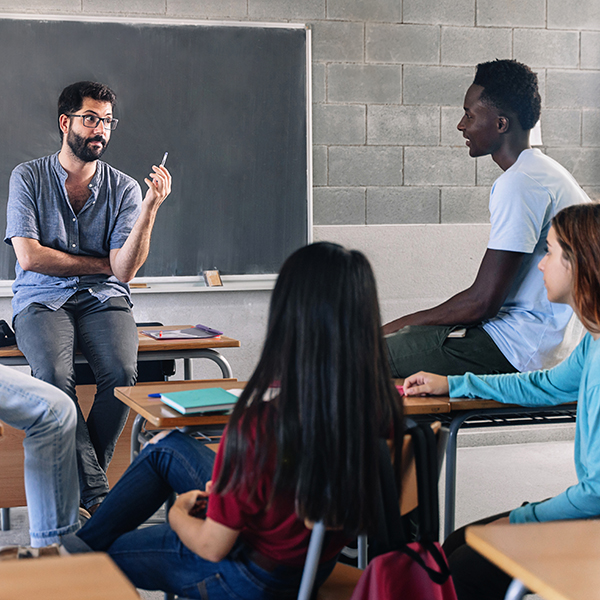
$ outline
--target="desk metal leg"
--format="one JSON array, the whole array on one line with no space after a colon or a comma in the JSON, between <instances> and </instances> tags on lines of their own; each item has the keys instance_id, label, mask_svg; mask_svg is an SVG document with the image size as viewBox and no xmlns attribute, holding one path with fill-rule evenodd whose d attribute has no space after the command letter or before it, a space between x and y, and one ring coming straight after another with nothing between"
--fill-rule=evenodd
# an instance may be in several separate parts
<instances>
[{"instance_id":1,"label":"desk metal leg","mask_svg":"<svg viewBox=\"0 0 600 600\"><path fill-rule=\"evenodd\" d=\"M213 361L220 367L223 378L230 378L233 376L231 366L222 354L215 350L210 348L207 348L196 351L193 358L205 358ZM191 359L184 359L184 377L187 381L192 378L191 367Z\"/></svg>"},{"instance_id":2,"label":"desk metal leg","mask_svg":"<svg viewBox=\"0 0 600 600\"><path fill-rule=\"evenodd\" d=\"M366 535L360 534L357 541L358 556L357 567L363 570L366 569L367 564L368 560L368 539Z\"/></svg>"},{"instance_id":3,"label":"desk metal leg","mask_svg":"<svg viewBox=\"0 0 600 600\"><path fill-rule=\"evenodd\" d=\"M504 600L521 600L528 592L527 587L522 584L518 579L513 579L505 595Z\"/></svg>"},{"instance_id":4,"label":"desk metal leg","mask_svg":"<svg viewBox=\"0 0 600 600\"><path fill-rule=\"evenodd\" d=\"M8 508L1 508L0 511L1 525L1 529L2 531L6 531L10 530L11 526L10 525L10 509Z\"/></svg>"},{"instance_id":5,"label":"desk metal leg","mask_svg":"<svg viewBox=\"0 0 600 600\"><path fill-rule=\"evenodd\" d=\"M456 485L457 453L457 436L460 428L466 419L479 412L468 411L456 417L452 420L450 425L446 450L446 473L445 496L444 523L444 540L454 531L455 523L455 507Z\"/></svg>"},{"instance_id":6,"label":"desk metal leg","mask_svg":"<svg viewBox=\"0 0 600 600\"><path fill-rule=\"evenodd\" d=\"M142 429L146 421L146 419L137 413L132 426L130 446L130 462L133 462L139 453L140 449L140 445L139 436Z\"/></svg>"}]
</instances>

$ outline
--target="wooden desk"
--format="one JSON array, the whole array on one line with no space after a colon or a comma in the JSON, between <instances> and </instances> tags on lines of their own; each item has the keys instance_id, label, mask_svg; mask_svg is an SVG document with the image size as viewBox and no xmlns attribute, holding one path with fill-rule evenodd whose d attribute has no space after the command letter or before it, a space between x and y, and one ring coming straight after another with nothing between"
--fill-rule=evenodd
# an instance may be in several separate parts
<instances>
[{"instance_id":1,"label":"wooden desk","mask_svg":"<svg viewBox=\"0 0 600 600\"><path fill-rule=\"evenodd\" d=\"M115 388L115 396L138 414L134 422L131 438L131 454L133 459L139 448L138 439L141 431L147 422L157 429L165 429L179 427L194 427L226 424L228 420L228 415L183 415L167 406L159 398L149 398L148 393L160 393L166 391L179 391L209 387L222 387L226 389L245 387L245 382L239 382L234 379L229 380L216 379L212 380L180 381L140 383L133 386ZM428 398L404 398L405 415L446 413L450 412L449 398L426 397Z\"/></svg>"},{"instance_id":2,"label":"wooden desk","mask_svg":"<svg viewBox=\"0 0 600 600\"><path fill-rule=\"evenodd\" d=\"M149 394L215 387L221 387L225 389L241 388L245 387L245 382L239 382L235 379L213 379L209 380L173 381L140 383L133 386L115 388L115 396L156 428L161 429L212 424L226 424L229 416L225 414L207 415L183 415L165 404L158 398L147 397Z\"/></svg>"},{"instance_id":3,"label":"wooden desk","mask_svg":"<svg viewBox=\"0 0 600 600\"><path fill-rule=\"evenodd\" d=\"M549 406L529 407L513 404L506 404L487 399L452 398L441 396L429 396L425 397L404 397L405 415L440 414L450 413L447 423L449 430L446 448L446 469L444 517L444 540L454 530L455 522L455 511L458 432L466 421L475 417L494 418L501 418L508 415L519 417L534 416L542 422L550 416L557 422L572 421L576 410L576 403ZM427 411L430 401L434 401L432 408L439 407L439 409ZM395 379L394 384L403 385L403 379ZM516 420L505 425L516 425L521 424ZM564 413L564 417L556 416Z\"/></svg>"},{"instance_id":4,"label":"wooden desk","mask_svg":"<svg viewBox=\"0 0 600 600\"><path fill-rule=\"evenodd\" d=\"M478 526L468 527L466 534L467 543L508 574L522 583L527 588L547 600L600 600L600 521L596 520L562 521L516 525ZM515 599L523 596L515 595ZM513 589L519 588L514 584Z\"/></svg>"},{"instance_id":5,"label":"wooden desk","mask_svg":"<svg viewBox=\"0 0 600 600\"><path fill-rule=\"evenodd\" d=\"M410 415L436 414L445 413L451 413L451 408L449 398L441 397L422 397L418 398L414 397L404 397L404 415Z\"/></svg>"},{"instance_id":6,"label":"wooden desk","mask_svg":"<svg viewBox=\"0 0 600 600\"><path fill-rule=\"evenodd\" d=\"M147 397L149 393L161 393L167 391L177 391L213 387L221 387L225 389L244 388L247 382L239 382L235 379L226 380L218 379L211 380L179 381L139 383L134 386L115 388L115 396L157 428L167 428L193 425L226 423L228 419L227 415L183 415L163 403L160 399ZM450 404L448 398L426 397L422 398L404 398L405 413L410 415L421 414L450 413Z\"/></svg>"},{"instance_id":7,"label":"wooden desk","mask_svg":"<svg viewBox=\"0 0 600 600\"><path fill-rule=\"evenodd\" d=\"M115 396L130 407L137 414L132 427L130 455L132 461L140 450L140 435L148 422L156 429L184 428L195 428L203 426L225 425L229 419L229 414L189 415L183 415L166 405L158 398L152 398L147 395L169 391L181 391L200 388L219 387L226 389L245 387L245 382L239 382L235 379L215 379L211 380L154 382L140 383L133 386L115 388Z\"/></svg>"},{"instance_id":8,"label":"wooden desk","mask_svg":"<svg viewBox=\"0 0 600 600\"><path fill-rule=\"evenodd\" d=\"M64 557L55 557L39 559L7 561L0 563L0 600L19 600L24 599L49 600L141 600L134 587L106 554L98 553L86 553Z\"/></svg>"},{"instance_id":9,"label":"wooden desk","mask_svg":"<svg viewBox=\"0 0 600 600\"><path fill-rule=\"evenodd\" d=\"M507 416L514 417L509 421L503 421L502 425L513 426L524 424L556 422L571 422L575 419L576 403L569 404L532 407L502 403L487 399L446 398L438 397L440 400L447 399L450 405L450 418L449 431L446 449L446 473L444 506L444 540L455 528L455 508L458 432L468 419L474 419L480 417L491 419L501 419Z\"/></svg>"},{"instance_id":10,"label":"wooden desk","mask_svg":"<svg viewBox=\"0 0 600 600\"><path fill-rule=\"evenodd\" d=\"M138 328L139 343L138 354L138 361L184 359L184 379L191 379L191 359L198 358L203 358L211 360L219 366L224 377L232 377L231 366L218 350L221 348L240 347L240 341L224 336L218 339L211 338L205 339L173 340L156 340L141 333L141 330L169 330L190 327L186 325L175 325L177 326L145 327ZM23 366L28 364L25 358L15 345L0 348L0 363L9 366ZM85 357L78 352L75 357L75 363L87 363Z\"/></svg>"}]
</instances>

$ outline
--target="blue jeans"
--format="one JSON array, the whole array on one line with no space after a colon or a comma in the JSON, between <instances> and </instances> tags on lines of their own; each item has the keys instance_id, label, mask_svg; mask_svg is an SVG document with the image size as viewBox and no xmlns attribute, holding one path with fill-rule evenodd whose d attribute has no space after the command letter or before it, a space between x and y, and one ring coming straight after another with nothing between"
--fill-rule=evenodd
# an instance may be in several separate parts
<instances>
[{"instance_id":1,"label":"blue jeans","mask_svg":"<svg viewBox=\"0 0 600 600\"><path fill-rule=\"evenodd\" d=\"M206 481L211 478L214 453L196 440L175 430L156 444L148 444L113 488L92 518L80 531L64 540L65 547L71 552L80 550L106 551L137 588L170 592L186 598L219 600L232 598L240 600L296 598L302 568L281 566L270 572L263 570L247 558L248 549L240 540L225 559L217 563L207 561L186 548L168 524L136 529L159 508L173 491L181 493L194 489L204 489ZM333 568L335 561L330 561L319 568L318 583L322 582Z\"/></svg>"},{"instance_id":2,"label":"blue jeans","mask_svg":"<svg viewBox=\"0 0 600 600\"><path fill-rule=\"evenodd\" d=\"M76 412L72 401L62 392L54 387L15 370L0 365L0 419L13 427L23 430L27 433L23 443L25 456L24 473L30 528L31 546L40 547L59 542L61 536L77 530L79 526L79 491L75 448Z\"/></svg>"},{"instance_id":3,"label":"blue jeans","mask_svg":"<svg viewBox=\"0 0 600 600\"><path fill-rule=\"evenodd\" d=\"M81 499L86 508L102 501L109 489L105 473L113 454L116 443L127 419L128 407L114 397L114 387L134 385L137 377L137 358L138 334L128 302L124 297L110 298L103 303L86 291L78 291L56 312L38 303L29 304L14 320L17 343L31 367L34 377L52 384L67 393L77 405L77 454ZM73 357L78 347L88 361L96 378L97 389L93 405L86 421L77 402Z\"/></svg>"}]
</instances>

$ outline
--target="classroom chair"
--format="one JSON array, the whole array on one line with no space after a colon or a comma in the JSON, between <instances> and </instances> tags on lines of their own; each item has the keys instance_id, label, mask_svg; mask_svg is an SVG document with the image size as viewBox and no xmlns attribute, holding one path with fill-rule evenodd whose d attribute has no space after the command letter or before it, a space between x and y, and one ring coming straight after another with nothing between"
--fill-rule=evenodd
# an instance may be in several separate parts
<instances>
[{"instance_id":1,"label":"classroom chair","mask_svg":"<svg viewBox=\"0 0 600 600\"><path fill-rule=\"evenodd\" d=\"M316 600L349 600L362 574L362 569L338 562L330 576L318 590L314 597L313 588L326 529L321 522L315 524L311 536L300 588L297 600L309 600L316 597ZM417 478L417 464L415 458L412 436L409 432L404 436L402 454L402 493L399 501L400 513L404 520L403 526L407 526L419 503L418 495L419 489ZM436 437L436 449L437 453L435 460L437 465L436 482L439 477L447 433L440 422L433 422L431 427ZM434 490L430 490L431 498L431 512L436 514L431 516L438 524L439 530L439 512L437 490L437 484ZM366 545L366 536L361 535L359 539L359 545Z\"/></svg>"}]
</instances>

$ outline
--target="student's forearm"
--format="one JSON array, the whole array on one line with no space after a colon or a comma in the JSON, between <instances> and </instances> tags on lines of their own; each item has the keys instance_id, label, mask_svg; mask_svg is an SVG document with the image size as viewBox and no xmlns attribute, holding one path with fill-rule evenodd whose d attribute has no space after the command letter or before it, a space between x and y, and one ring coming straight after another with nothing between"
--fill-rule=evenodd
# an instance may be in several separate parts
<instances>
[{"instance_id":1,"label":"student's forearm","mask_svg":"<svg viewBox=\"0 0 600 600\"><path fill-rule=\"evenodd\" d=\"M238 536L238 532L228 528L208 518L206 520L190 516L186 511L174 505L169 512L169 523L182 542L188 549L206 560L213 562L218 562L226 557L233 547Z\"/></svg>"},{"instance_id":2,"label":"student's forearm","mask_svg":"<svg viewBox=\"0 0 600 600\"><path fill-rule=\"evenodd\" d=\"M454 296L445 302L433 308L413 313L395 320L385 325L383 329L384 334L392 333L406 326L423 325L439 325L474 324L497 315L497 306L491 307L480 299L471 294L469 289Z\"/></svg>"},{"instance_id":3,"label":"student's forearm","mask_svg":"<svg viewBox=\"0 0 600 600\"><path fill-rule=\"evenodd\" d=\"M71 254L43 246L38 241L22 238L13 238L12 242L20 265L25 270L58 277L69 277L100 274L112 275L109 257L94 257Z\"/></svg>"},{"instance_id":4,"label":"student's forearm","mask_svg":"<svg viewBox=\"0 0 600 600\"><path fill-rule=\"evenodd\" d=\"M153 210L143 204L141 213L130 233L122 248L110 251L110 262L113 273L120 281L128 282L133 278L144 263L148 255L150 247L151 235L156 216L156 210Z\"/></svg>"},{"instance_id":5,"label":"student's forearm","mask_svg":"<svg viewBox=\"0 0 600 600\"><path fill-rule=\"evenodd\" d=\"M171 179L170 175L164 166L159 167L153 166L153 174L144 180L148 186L147 192L142 205L140 215L122 248L111 250L110 257L110 262L113 272L118 279L124 282L129 282L145 262L149 252L151 235L158 209L169 194L171 189Z\"/></svg>"},{"instance_id":6,"label":"student's forearm","mask_svg":"<svg viewBox=\"0 0 600 600\"><path fill-rule=\"evenodd\" d=\"M202 554L203 546L200 542L202 529L205 523L204 519L192 517L183 510L179 510L174 507L169 511L168 519L170 526L180 539L183 544L191 551L207 560L212 559Z\"/></svg>"},{"instance_id":7,"label":"student's forearm","mask_svg":"<svg viewBox=\"0 0 600 600\"><path fill-rule=\"evenodd\" d=\"M411 325L441 325L474 324L493 317L498 313L508 295L522 262L524 254L515 252L488 249L484 256L475 280L469 288L457 294L445 302L433 308L411 314L386 324L383 329L384 334L393 333L404 327Z\"/></svg>"}]
</instances>

